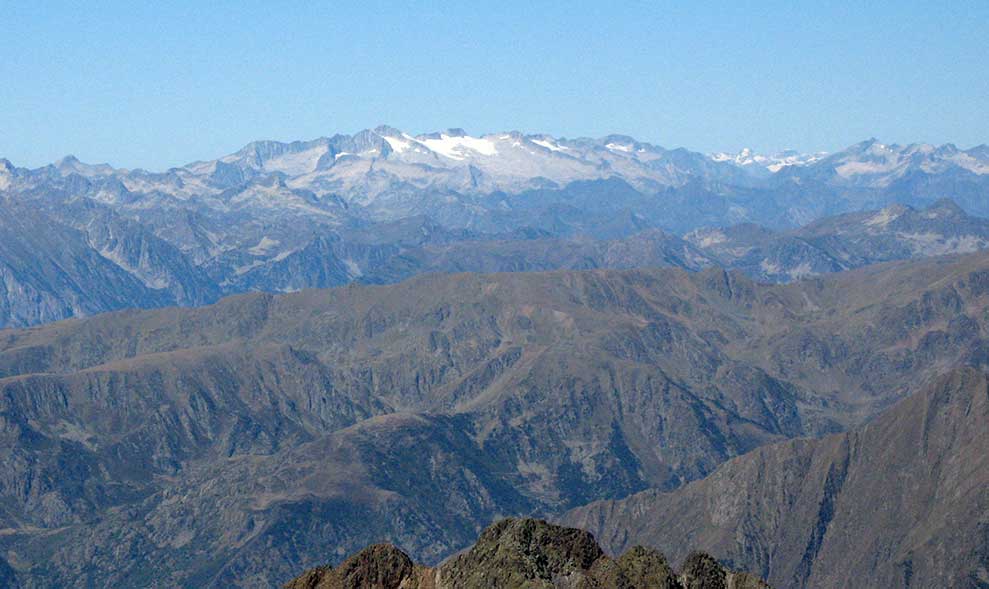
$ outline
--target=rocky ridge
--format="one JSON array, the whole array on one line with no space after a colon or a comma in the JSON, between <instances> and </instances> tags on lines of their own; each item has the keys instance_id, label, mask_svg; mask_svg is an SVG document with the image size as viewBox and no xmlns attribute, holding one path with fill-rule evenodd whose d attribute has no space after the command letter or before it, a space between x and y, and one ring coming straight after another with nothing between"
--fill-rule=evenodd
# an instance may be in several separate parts
<instances>
[{"instance_id":1,"label":"rocky ridge","mask_svg":"<svg viewBox=\"0 0 989 589\"><path fill-rule=\"evenodd\" d=\"M696 552L686 558L679 573L675 572L660 552L636 546L614 560L604 554L592 536L585 531L557 526L535 519L505 519L485 529L474 545L435 568L414 564L407 555L394 546L383 544L371 546L346 559L336 567L325 566L311 569L284 585L284 589L484 589L492 588L565 589L761 589L769 587L753 576L728 570L707 554Z\"/></svg>"},{"instance_id":2,"label":"rocky ridge","mask_svg":"<svg viewBox=\"0 0 989 589\"><path fill-rule=\"evenodd\" d=\"M989 220L970 216L951 200L942 199L921 210L904 205L892 205L877 211L862 211L821 219L795 230L781 232L750 224L718 229L699 229L686 234L685 239L714 263L723 267L737 269L758 280L782 282L842 271L882 262L981 251L989 245Z\"/></svg>"}]
</instances>

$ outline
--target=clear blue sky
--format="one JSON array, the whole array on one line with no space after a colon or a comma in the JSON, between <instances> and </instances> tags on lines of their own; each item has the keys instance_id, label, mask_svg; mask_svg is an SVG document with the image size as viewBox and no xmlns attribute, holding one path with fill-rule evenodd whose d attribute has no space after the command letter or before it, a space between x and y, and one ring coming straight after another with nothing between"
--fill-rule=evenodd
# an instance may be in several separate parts
<instances>
[{"instance_id":1,"label":"clear blue sky","mask_svg":"<svg viewBox=\"0 0 989 589\"><path fill-rule=\"evenodd\" d=\"M157 169L226 154L255 139L304 139L388 123L414 133L457 127L476 133L518 129L573 137L625 133L668 147L683 146L697 150L774 149L833 150L874 135L887 142L953 142L963 147L989 142L989 1L832 3L816 1L704 3L696 2L560 2L340 3L218 2L7 2L0 3L0 155L19 165L38 166L72 152L85 161Z\"/></svg>"}]
</instances>

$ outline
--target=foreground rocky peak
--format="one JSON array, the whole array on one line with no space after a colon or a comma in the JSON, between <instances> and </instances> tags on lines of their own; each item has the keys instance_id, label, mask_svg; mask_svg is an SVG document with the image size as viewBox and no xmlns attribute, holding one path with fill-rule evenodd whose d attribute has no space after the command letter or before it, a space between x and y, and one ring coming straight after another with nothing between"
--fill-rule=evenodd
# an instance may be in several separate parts
<instances>
[{"instance_id":1,"label":"foreground rocky peak","mask_svg":"<svg viewBox=\"0 0 989 589\"><path fill-rule=\"evenodd\" d=\"M675 573L663 555L657 551L636 545L616 560L606 556L590 533L580 529L555 526L539 519L504 519L486 529L473 547L434 569L417 565L402 551L388 544L373 545L348 558L336 568L327 566L311 569L285 585L285 589L459 589L513 587L537 589L546 588L601 589L756 589L768 586L751 575L729 571L709 555L697 552L688 555L679 574Z\"/></svg>"},{"instance_id":2,"label":"foreground rocky peak","mask_svg":"<svg viewBox=\"0 0 989 589\"><path fill-rule=\"evenodd\" d=\"M329 566L318 567L308 571L285 585L285 589L309 589L378 588L382 589L395 588L409 589L434 586L429 574L429 569L414 564L407 554L389 544L377 544L368 547L347 559L335 569Z\"/></svg>"}]
</instances>

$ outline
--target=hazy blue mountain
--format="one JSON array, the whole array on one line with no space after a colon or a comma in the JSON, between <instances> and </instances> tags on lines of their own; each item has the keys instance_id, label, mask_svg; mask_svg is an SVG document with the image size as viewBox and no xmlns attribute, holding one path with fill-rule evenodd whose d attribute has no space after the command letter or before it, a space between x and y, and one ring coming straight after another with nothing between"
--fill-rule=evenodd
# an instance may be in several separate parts
<instances>
[{"instance_id":1,"label":"hazy blue mountain","mask_svg":"<svg viewBox=\"0 0 989 589\"><path fill-rule=\"evenodd\" d=\"M989 220L968 215L952 201L943 198L921 211L905 205L891 205L881 210L851 213L825 218L793 231L777 232L751 224L717 229L701 229L690 232L685 239L722 266L739 269L758 279L781 282L888 261L979 251L989 247Z\"/></svg>"},{"instance_id":2,"label":"hazy blue mountain","mask_svg":"<svg viewBox=\"0 0 989 589\"><path fill-rule=\"evenodd\" d=\"M964 152L953 146L889 146L872 139L835 154L706 155L683 149L668 149L620 135L572 139L513 132L472 136L459 129L414 136L386 126L357 133L295 142L257 141L230 155L157 172L83 163L71 156L35 170L0 162L0 190L9 206L23 206L86 235L64 244L61 255L87 266L96 254L141 284L109 297L81 276L76 295L19 295L20 290L46 292L27 250L4 261L12 269L3 286L22 309L0 320L0 325L20 325L131 306L204 304L224 294L258 290L279 292L360 282L387 283L421 272L495 271L672 265L693 269L720 264L772 282L842 270L880 261L982 249L984 230L977 219L961 216L924 219L921 213L898 215L900 205L934 212L946 196L970 213L989 215L986 195L989 163L984 145ZM871 210L898 217L888 226L867 221Z\"/></svg>"}]
</instances>

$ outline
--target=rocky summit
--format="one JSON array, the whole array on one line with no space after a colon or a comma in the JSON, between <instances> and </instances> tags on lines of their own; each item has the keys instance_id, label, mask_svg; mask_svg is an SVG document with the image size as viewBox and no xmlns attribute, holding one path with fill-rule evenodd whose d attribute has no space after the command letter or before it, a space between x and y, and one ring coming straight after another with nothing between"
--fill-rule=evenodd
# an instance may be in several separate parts
<instances>
[{"instance_id":1,"label":"rocky summit","mask_svg":"<svg viewBox=\"0 0 989 589\"><path fill-rule=\"evenodd\" d=\"M373 545L346 559L336 567L324 566L311 569L284 585L284 589L480 589L503 588L536 589L760 589L769 587L753 575L731 571L705 553L693 552L684 561L679 573L673 570L662 553L637 545L616 559L605 555L591 534L583 530L558 526L536 519L504 519L487 528L473 546L434 568L415 564L402 550L387 544Z\"/></svg>"}]
</instances>

